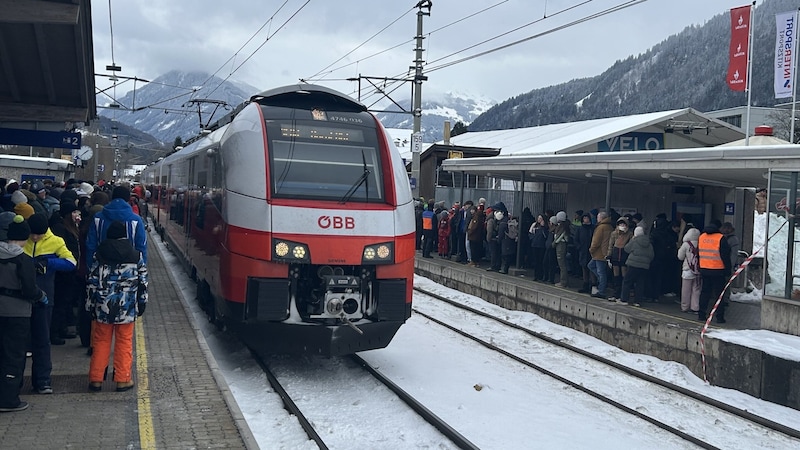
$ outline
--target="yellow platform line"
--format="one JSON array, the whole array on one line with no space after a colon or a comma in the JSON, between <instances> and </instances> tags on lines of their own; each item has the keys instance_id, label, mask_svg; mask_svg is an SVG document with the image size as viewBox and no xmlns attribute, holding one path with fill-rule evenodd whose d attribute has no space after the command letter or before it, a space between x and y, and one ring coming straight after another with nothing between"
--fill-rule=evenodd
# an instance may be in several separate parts
<instances>
[{"instance_id":1,"label":"yellow platform line","mask_svg":"<svg viewBox=\"0 0 800 450\"><path fill-rule=\"evenodd\" d=\"M143 321L141 317L139 317L135 326L136 344L137 399L138 413L139 435L141 449L156 449L155 436L151 407L148 374L148 364L145 343Z\"/></svg>"}]
</instances>

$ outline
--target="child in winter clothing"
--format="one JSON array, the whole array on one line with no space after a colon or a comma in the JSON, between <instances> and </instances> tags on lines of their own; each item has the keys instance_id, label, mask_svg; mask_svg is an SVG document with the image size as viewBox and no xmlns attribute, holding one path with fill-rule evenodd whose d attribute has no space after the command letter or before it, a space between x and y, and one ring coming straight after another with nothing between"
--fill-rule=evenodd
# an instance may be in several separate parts
<instances>
[{"instance_id":1,"label":"child in winter clothing","mask_svg":"<svg viewBox=\"0 0 800 450\"><path fill-rule=\"evenodd\" d=\"M44 293L36 284L36 272L32 258L25 254L22 247L30 234L30 230L22 216L3 212L0 225L0 291L0 412L22 411L28 407L28 403L20 400L19 395L26 362L27 343L30 335L30 320L33 303L46 301ZM14 218L8 221L8 214Z\"/></svg>"},{"instance_id":2,"label":"child in winter clothing","mask_svg":"<svg viewBox=\"0 0 800 450\"><path fill-rule=\"evenodd\" d=\"M144 313L148 297L147 290L147 269L142 255L127 238L126 224L121 221L113 221L108 228L106 239L101 242L96 251L88 280L86 310L91 312L94 318L92 326L92 344L93 348L89 372L89 391L101 391L111 349L111 342L114 337L114 378L117 392L127 391L135 385L132 379L133 337L135 319Z\"/></svg>"}]
</instances>

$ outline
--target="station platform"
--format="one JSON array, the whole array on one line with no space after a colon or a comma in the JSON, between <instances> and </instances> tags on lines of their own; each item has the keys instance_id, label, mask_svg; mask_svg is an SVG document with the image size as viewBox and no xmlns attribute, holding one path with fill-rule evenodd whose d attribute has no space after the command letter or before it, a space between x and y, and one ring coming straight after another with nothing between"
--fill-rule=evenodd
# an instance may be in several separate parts
<instances>
[{"instance_id":1,"label":"station platform","mask_svg":"<svg viewBox=\"0 0 800 450\"><path fill-rule=\"evenodd\" d=\"M201 448L254 449L258 447L203 338L192 322L191 316L156 245L151 241L148 248L149 300L145 314L136 321L133 378L137 386L126 392L115 392L116 384L111 378L111 364L101 392L88 392L88 371L90 358L78 339L68 339L66 345L51 347L53 365L52 376L53 395L31 393L29 357L20 399L31 404L27 410L0 415L0 449L194 449Z\"/></svg>"},{"instance_id":2,"label":"station platform","mask_svg":"<svg viewBox=\"0 0 800 450\"><path fill-rule=\"evenodd\" d=\"M418 253L415 263L415 273L450 288L476 296L507 309L531 312L549 321L585 333L628 352L645 354L667 361L673 361L683 364L699 377L705 376L712 385L735 389L765 400L800 410L800 399L794 393L798 387L795 383L786 381L792 378L791 373L800 373L800 363L730 342L714 335L714 330L761 330L761 304L731 302L725 314L726 323L710 322L709 333L700 338L704 322L699 321L697 314L681 312L678 298L662 296L657 303L642 302L641 306L623 305L577 292L582 283L578 278L571 278L566 289L551 284L534 281L525 270L513 275L486 271L487 264L477 268L439 257L424 258Z\"/></svg>"}]
</instances>

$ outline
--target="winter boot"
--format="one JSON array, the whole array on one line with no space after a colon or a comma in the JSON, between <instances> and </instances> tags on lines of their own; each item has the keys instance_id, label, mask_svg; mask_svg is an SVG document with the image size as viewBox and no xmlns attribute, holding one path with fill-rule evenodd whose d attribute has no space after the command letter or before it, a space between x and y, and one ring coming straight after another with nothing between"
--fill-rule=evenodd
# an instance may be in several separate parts
<instances>
[{"instance_id":1,"label":"winter boot","mask_svg":"<svg viewBox=\"0 0 800 450\"><path fill-rule=\"evenodd\" d=\"M578 290L579 293L586 293L591 294L591 283L586 282L582 285L581 289Z\"/></svg>"}]
</instances>

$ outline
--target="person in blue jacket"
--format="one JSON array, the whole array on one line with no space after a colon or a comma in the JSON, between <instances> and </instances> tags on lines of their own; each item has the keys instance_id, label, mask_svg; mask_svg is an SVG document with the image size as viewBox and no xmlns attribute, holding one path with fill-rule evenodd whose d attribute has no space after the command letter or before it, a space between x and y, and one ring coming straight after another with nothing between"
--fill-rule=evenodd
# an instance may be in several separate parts
<instances>
[{"instance_id":1,"label":"person in blue jacket","mask_svg":"<svg viewBox=\"0 0 800 450\"><path fill-rule=\"evenodd\" d=\"M144 219L133 211L129 202L131 193L127 186L116 186L112 192L112 200L107 204L91 220L86 240L86 257L87 267L91 267L94 261L96 251L99 244L106 239L109 226L114 221L125 222L127 238L133 243L135 249L141 253L143 262L147 264L147 238Z\"/></svg>"}]
</instances>

